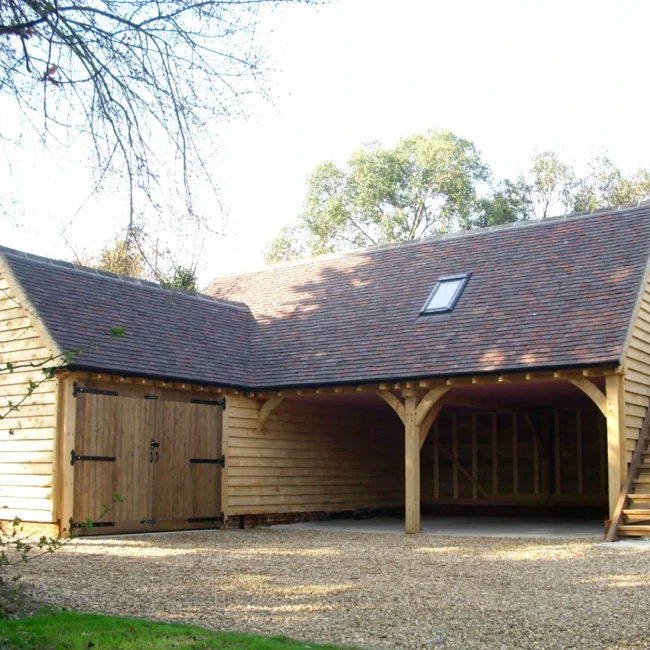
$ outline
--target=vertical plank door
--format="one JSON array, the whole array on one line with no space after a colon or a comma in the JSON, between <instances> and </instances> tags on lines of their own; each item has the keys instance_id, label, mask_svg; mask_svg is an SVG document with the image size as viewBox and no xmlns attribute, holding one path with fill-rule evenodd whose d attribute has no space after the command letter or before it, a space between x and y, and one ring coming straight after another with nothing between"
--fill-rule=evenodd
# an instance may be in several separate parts
<instances>
[{"instance_id":1,"label":"vertical plank door","mask_svg":"<svg viewBox=\"0 0 650 650\"><path fill-rule=\"evenodd\" d=\"M78 534L104 534L118 532L135 532L148 529L147 521L151 519L153 498L152 483L153 464L148 447L153 430L154 402L141 398L85 393L79 393L76 398L77 413L74 455L74 492L73 523L78 524L90 519L96 522L91 530L72 528ZM120 495L124 502L112 504L116 493ZM104 506L111 506L112 510L102 516Z\"/></svg>"},{"instance_id":2,"label":"vertical plank door","mask_svg":"<svg viewBox=\"0 0 650 650\"><path fill-rule=\"evenodd\" d=\"M159 453L154 464L154 498L153 507L154 529L159 530L221 526L221 474L222 408L218 405L194 403L169 399L162 395L156 406L155 442L159 446L155 448Z\"/></svg>"}]
</instances>

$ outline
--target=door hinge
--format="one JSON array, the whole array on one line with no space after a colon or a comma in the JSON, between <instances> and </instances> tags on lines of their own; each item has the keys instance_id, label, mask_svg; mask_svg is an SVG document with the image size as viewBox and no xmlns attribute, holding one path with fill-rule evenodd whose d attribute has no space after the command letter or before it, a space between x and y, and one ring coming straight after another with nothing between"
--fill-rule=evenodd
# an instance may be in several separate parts
<instances>
[{"instance_id":1,"label":"door hinge","mask_svg":"<svg viewBox=\"0 0 650 650\"><path fill-rule=\"evenodd\" d=\"M77 382L74 382L73 387L73 397L76 397L79 393L86 394L92 394L110 396L119 396L118 391L114 390L109 390L97 389L82 387L78 386Z\"/></svg>"},{"instance_id":2,"label":"door hinge","mask_svg":"<svg viewBox=\"0 0 650 650\"><path fill-rule=\"evenodd\" d=\"M71 460L69 464L74 465L76 461L93 461L112 462L116 462L116 457L110 456L79 455L75 453L74 448L71 452Z\"/></svg>"},{"instance_id":3,"label":"door hinge","mask_svg":"<svg viewBox=\"0 0 650 650\"><path fill-rule=\"evenodd\" d=\"M216 406L220 406L224 411L226 408L226 398L216 401L215 400L193 399L190 400L190 403L202 405Z\"/></svg>"},{"instance_id":4,"label":"door hinge","mask_svg":"<svg viewBox=\"0 0 650 650\"><path fill-rule=\"evenodd\" d=\"M202 517L195 517L187 519L188 523L213 522L223 522L223 512L220 516Z\"/></svg>"},{"instance_id":5,"label":"door hinge","mask_svg":"<svg viewBox=\"0 0 650 650\"><path fill-rule=\"evenodd\" d=\"M188 462L195 464L215 464L220 466L225 467L225 455L223 455L219 458L190 458Z\"/></svg>"},{"instance_id":6,"label":"door hinge","mask_svg":"<svg viewBox=\"0 0 650 650\"><path fill-rule=\"evenodd\" d=\"M94 522L90 525L84 524L86 523L74 522L70 518L70 528L87 528L92 529L90 528L105 527L112 527L116 525L115 522L104 521L102 522Z\"/></svg>"},{"instance_id":7,"label":"door hinge","mask_svg":"<svg viewBox=\"0 0 650 650\"><path fill-rule=\"evenodd\" d=\"M141 524L150 525L157 523L155 519L145 519L140 521Z\"/></svg>"}]
</instances>

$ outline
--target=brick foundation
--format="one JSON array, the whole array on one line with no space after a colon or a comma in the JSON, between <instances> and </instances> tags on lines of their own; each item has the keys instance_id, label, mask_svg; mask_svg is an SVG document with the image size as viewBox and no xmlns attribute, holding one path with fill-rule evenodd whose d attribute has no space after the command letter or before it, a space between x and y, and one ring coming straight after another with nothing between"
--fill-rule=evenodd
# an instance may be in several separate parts
<instances>
[{"instance_id":1,"label":"brick foundation","mask_svg":"<svg viewBox=\"0 0 650 650\"><path fill-rule=\"evenodd\" d=\"M403 509L392 508L391 509L363 510L332 512L325 512L321 511L311 512L283 513L244 515L233 515L229 517L224 528L229 530L271 526L275 525L341 519L364 519L381 516L403 517Z\"/></svg>"}]
</instances>

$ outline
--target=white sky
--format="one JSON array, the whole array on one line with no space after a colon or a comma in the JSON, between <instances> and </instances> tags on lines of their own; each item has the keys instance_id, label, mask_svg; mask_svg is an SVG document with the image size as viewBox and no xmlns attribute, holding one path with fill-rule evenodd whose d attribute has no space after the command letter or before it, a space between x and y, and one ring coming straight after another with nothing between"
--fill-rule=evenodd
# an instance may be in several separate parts
<instances>
[{"instance_id":1,"label":"white sky","mask_svg":"<svg viewBox=\"0 0 650 650\"><path fill-rule=\"evenodd\" d=\"M316 9L302 6L285 8L281 24L268 39L267 50L278 71L271 76L275 105L261 100L251 107L254 118L220 126L222 148L213 168L228 215L226 235L207 239L200 268L202 285L215 275L261 267L263 247L281 226L292 222L300 209L306 177L321 160L343 160L364 141L380 140L389 145L399 138L433 128L445 128L475 142L499 178L524 170L534 149L556 149L566 160L582 163L604 150L624 169L650 165L650 122L648 118L648 91L650 3L644 0L490 0L340 0ZM12 174L3 173L3 181L20 201L20 228L0 224L2 244L53 257L71 258L59 232L73 217L89 189L90 173L77 163L54 161L37 146L19 160L12 160ZM127 218L120 202L105 195L99 203L90 202L74 220L67 233L78 250L97 250ZM217 205L210 216L217 226L221 217Z\"/></svg>"}]
</instances>

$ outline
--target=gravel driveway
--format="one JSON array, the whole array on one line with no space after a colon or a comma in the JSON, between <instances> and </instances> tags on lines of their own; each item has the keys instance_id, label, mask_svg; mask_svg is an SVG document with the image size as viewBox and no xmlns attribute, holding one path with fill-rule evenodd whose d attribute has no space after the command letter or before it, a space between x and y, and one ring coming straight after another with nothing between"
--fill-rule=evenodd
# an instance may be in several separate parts
<instances>
[{"instance_id":1,"label":"gravel driveway","mask_svg":"<svg viewBox=\"0 0 650 650\"><path fill-rule=\"evenodd\" d=\"M49 604L82 610L201 624L215 629L285 635L300 639L344 644L367 648L414 649L455 648L650 648L650 553L647 547L603 546L592 540L548 540L448 537L256 529L243 531L184 533L81 540L30 568L24 580L34 585L35 595Z\"/></svg>"}]
</instances>

